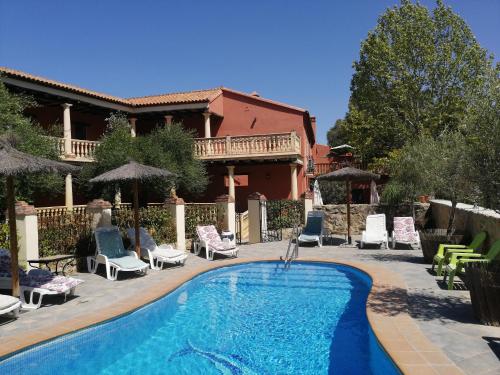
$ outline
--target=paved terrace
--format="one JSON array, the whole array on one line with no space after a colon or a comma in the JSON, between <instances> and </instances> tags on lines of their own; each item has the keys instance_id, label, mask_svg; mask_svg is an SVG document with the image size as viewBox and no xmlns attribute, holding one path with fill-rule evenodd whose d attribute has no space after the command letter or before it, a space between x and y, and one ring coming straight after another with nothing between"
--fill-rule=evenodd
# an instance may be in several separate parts
<instances>
[{"instance_id":1,"label":"paved terrace","mask_svg":"<svg viewBox=\"0 0 500 375\"><path fill-rule=\"evenodd\" d=\"M377 265L399 274L407 285L409 312L427 338L440 349L466 373L475 375L500 374L500 328L496 327L483 326L474 318L468 291L464 290L447 291L429 271L429 265L423 264L420 250L401 250L359 249L352 247L325 246L321 248L301 247L299 256L351 262L359 262L369 265ZM23 312L17 320L11 321L0 317L0 340L5 344L14 337L18 339L32 331L57 324L116 306L121 300L139 299L149 292L149 284L161 282L169 283L177 278L186 277L207 264L207 260L190 254L185 267L171 269L160 271L150 271L146 277L131 277L113 282L106 280L101 269L100 275L95 275L83 273L76 276L86 281L77 288L77 297L63 303L62 299L56 297L46 300L52 303L35 311ZM240 258L276 258L282 255L287 245L286 241L252 245L244 245L240 247ZM393 291L384 295L382 290L379 297L374 299L373 309L383 314L396 316L403 313L401 304ZM221 259L213 262L223 265L229 261Z\"/></svg>"}]
</instances>

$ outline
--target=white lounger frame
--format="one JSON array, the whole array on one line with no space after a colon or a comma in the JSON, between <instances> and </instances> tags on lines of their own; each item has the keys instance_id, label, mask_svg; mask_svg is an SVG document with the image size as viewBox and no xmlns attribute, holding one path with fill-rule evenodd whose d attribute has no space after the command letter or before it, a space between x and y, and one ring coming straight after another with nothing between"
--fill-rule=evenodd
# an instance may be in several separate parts
<instances>
[{"instance_id":1,"label":"white lounger frame","mask_svg":"<svg viewBox=\"0 0 500 375\"><path fill-rule=\"evenodd\" d=\"M43 296L48 295L56 295L63 294L66 301L67 295L71 296L74 295L75 290L76 286L72 288L65 292L60 292L48 290L48 289L32 287L24 286L20 285L20 297L21 307L24 309L39 309L42 303ZM11 278L4 277L0 279L0 289L11 289ZM26 295L28 292L28 300L26 300Z\"/></svg>"},{"instance_id":2,"label":"white lounger frame","mask_svg":"<svg viewBox=\"0 0 500 375\"><path fill-rule=\"evenodd\" d=\"M199 239L194 243L194 251L195 255L199 255L199 254L204 247L206 254L206 260L213 260L215 254L219 254L233 257L237 257L239 249L238 247L231 249L224 250L220 250L213 248L210 244L203 240ZM221 241L225 242L224 240Z\"/></svg>"},{"instance_id":3,"label":"white lounger frame","mask_svg":"<svg viewBox=\"0 0 500 375\"><path fill-rule=\"evenodd\" d=\"M184 265L187 258L187 254L182 254L178 256L174 257L166 257L161 255L154 252L149 249L144 249L147 251L147 257L150 263L151 269L156 270L161 270L165 264ZM161 244L163 245L158 246L159 249L169 247L167 248L171 248L171 246L166 244Z\"/></svg>"},{"instance_id":4,"label":"white lounger frame","mask_svg":"<svg viewBox=\"0 0 500 375\"><path fill-rule=\"evenodd\" d=\"M21 308L21 301L18 301L17 303L9 307L4 309L0 309L0 315L2 315L12 313L14 317L18 317L20 308Z\"/></svg>"},{"instance_id":5,"label":"white lounger frame","mask_svg":"<svg viewBox=\"0 0 500 375\"><path fill-rule=\"evenodd\" d=\"M95 255L97 256L91 256L87 257L87 266L90 273L95 273L99 264L104 264L106 268L106 276L108 280L115 281L117 278L119 271L132 272L143 274L147 274L148 265L139 267L129 268L122 268L111 260L109 260L107 256L100 254ZM135 251L127 251L128 255L139 259Z\"/></svg>"}]
</instances>

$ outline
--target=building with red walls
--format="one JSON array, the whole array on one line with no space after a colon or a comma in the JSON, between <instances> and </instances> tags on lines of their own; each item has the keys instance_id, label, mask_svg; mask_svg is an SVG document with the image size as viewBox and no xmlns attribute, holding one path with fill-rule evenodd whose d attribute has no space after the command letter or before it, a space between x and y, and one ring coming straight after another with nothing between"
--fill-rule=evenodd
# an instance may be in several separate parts
<instances>
[{"instance_id":1,"label":"building with red walls","mask_svg":"<svg viewBox=\"0 0 500 375\"><path fill-rule=\"evenodd\" d=\"M93 162L92 156L106 125L105 119L114 111L120 111L127 114L131 125L131 136L138 136L149 133L156 125L168 126L174 122L182 122L186 128L193 129L198 136L195 141L195 155L206 162L210 183L202 201L213 201L217 195L228 194L235 197L239 211L246 209L246 199L249 194L258 191L270 199L298 199L302 193L309 189L310 181L314 176L311 166L316 158L323 163L328 147L316 144L316 122L305 109L263 98L256 93L249 94L222 87L212 89L132 98L121 98L104 94L7 68L0 68L0 78L11 91L27 93L33 96L40 106L31 109L26 112L44 127L60 126L59 148L62 159L75 163ZM73 196L71 175L66 180L66 195L50 203L55 205L64 203L68 206L78 202L78 196Z\"/></svg>"}]
</instances>

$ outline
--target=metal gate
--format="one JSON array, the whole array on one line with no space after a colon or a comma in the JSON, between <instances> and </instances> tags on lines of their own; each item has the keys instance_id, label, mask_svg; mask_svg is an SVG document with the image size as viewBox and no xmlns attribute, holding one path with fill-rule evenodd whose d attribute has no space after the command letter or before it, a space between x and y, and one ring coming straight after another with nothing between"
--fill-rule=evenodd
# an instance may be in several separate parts
<instances>
[{"instance_id":1,"label":"metal gate","mask_svg":"<svg viewBox=\"0 0 500 375\"><path fill-rule=\"evenodd\" d=\"M302 201L288 200L268 200L266 201L260 201L260 214L261 242L281 241L283 238L283 229L289 229L303 224L304 212L304 205Z\"/></svg>"},{"instance_id":2,"label":"metal gate","mask_svg":"<svg viewBox=\"0 0 500 375\"><path fill-rule=\"evenodd\" d=\"M236 240L237 244L240 244L248 242L249 232L248 215L248 211L244 211L246 212L236 212L235 220L236 236Z\"/></svg>"}]
</instances>

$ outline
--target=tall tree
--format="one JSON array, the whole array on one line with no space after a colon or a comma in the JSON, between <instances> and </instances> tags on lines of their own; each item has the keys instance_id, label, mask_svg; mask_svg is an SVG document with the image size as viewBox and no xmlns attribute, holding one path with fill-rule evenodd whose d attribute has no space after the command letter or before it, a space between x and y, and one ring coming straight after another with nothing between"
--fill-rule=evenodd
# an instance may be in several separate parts
<instances>
[{"instance_id":1,"label":"tall tree","mask_svg":"<svg viewBox=\"0 0 500 375\"><path fill-rule=\"evenodd\" d=\"M337 119L333 127L329 129L327 133L327 137L328 145L331 147L340 146L338 145L346 144L347 142L346 132L344 126L345 128L345 121L342 119Z\"/></svg>"},{"instance_id":2,"label":"tall tree","mask_svg":"<svg viewBox=\"0 0 500 375\"><path fill-rule=\"evenodd\" d=\"M480 46L465 21L439 0L432 12L420 4L414 4L408 0L402 0L400 5L389 9L381 15L374 30L370 32L361 46L359 59L354 63L354 73L351 83L351 95L348 112L342 128L346 133L349 141L366 161L386 156L391 150L401 148L405 143L423 133L436 137L444 131L457 129L463 121L468 111L467 93L478 91L483 84L492 60Z\"/></svg>"},{"instance_id":3,"label":"tall tree","mask_svg":"<svg viewBox=\"0 0 500 375\"><path fill-rule=\"evenodd\" d=\"M24 111L28 108L36 106L36 102L31 98L27 96L14 94L9 91L4 84L0 80L0 136L11 136L16 138L16 147L21 151L31 154L55 160L59 158L55 142L43 135L47 134L45 130L30 118L25 115ZM16 179L16 190L17 198L28 201L32 201L34 194L47 192L62 191L63 185L63 180L60 176L43 174L43 175L24 176ZM5 189L0 188L0 211L3 213L5 209L3 205L5 201L4 196ZM3 180L0 180L0 186L4 186Z\"/></svg>"}]
</instances>

